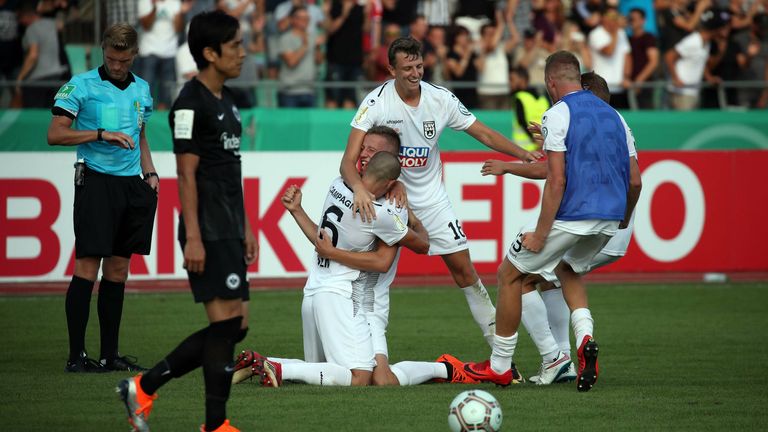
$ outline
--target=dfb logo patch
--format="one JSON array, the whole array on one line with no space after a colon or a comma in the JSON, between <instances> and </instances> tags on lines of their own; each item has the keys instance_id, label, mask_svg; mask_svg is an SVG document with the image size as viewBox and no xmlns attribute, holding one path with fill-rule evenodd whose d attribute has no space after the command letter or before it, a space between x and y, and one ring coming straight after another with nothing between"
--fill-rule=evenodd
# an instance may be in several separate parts
<instances>
[{"instance_id":1,"label":"dfb logo patch","mask_svg":"<svg viewBox=\"0 0 768 432\"><path fill-rule=\"evenodd\" d=\"M435 121L424 121L423 124L423 129L424 135L426 139L432 139L435 137L436 131Z\"/></svg>"}]
</instances>

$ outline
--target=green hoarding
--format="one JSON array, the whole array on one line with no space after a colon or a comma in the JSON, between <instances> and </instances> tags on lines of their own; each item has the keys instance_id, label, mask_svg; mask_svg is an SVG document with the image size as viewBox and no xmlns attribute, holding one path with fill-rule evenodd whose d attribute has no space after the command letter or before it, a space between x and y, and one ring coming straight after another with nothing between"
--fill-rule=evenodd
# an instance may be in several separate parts
<instances>
[{"instance_id":1,"label":"green hoarding","mask_svg":"<svg viewBox=\"0 0 768 432\"><path fill-rule=\"evenodd\" d=\"M768 111L699 111L693 112L652 111L648 112L627 112L623 114L636 137L638 150L753 149L768 149ZM311 109L261 109L241 110L244 131L241 146L244 151L341 151L345 146L350 121L354 115L354 111ZM51 114L46 110L0 110L0 151L72 151L65 147L49 147L46 143L46 133ZM149 121L147 133L151 147L156 151L168 151L172 148L166 112L156 112ZM466 134L447 131L441 138L441 150L481 150L486 149ZM479 119L507 136L511 135L513 112L475 111Z\"/></svg>"}]
</instances>

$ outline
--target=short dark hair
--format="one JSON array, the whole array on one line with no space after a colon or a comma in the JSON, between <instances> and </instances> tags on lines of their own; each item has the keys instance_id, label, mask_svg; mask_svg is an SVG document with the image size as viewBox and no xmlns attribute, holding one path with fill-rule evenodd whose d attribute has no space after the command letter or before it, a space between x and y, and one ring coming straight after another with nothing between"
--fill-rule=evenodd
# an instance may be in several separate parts
<instances>
[{"instance_id":1,"label":"short dark hair","mask_svg":"<svg viewBox=\"0 0 768 432\"><path fill-rule=\"evenodd\" d=\"M632 12L640 14L643 19L646 19L646 13L643 9L639 8L632 8L631 10L630 8L628 15L634 13Z\"/></svg>"},{"instance_id":2,"label":"short dark hair","mask_svg":"<svg viewBox=\"0 0 768 432\"><path fill-rule=\"evenodd\" d=\"M190 52L199 70L205 69L210 63L204 58L203 50L208 47L214 50L217 54L221 54L221 45L227 43L235 38L240 25L237 19L221 11L216 10L199 13L193 17L191 21L187 38Z\"/></svg>"},{"instance_id":3,"label":"short dark hair","mask_svg":"<svg viewBox=\"0 0 768 432\"><path fill-rule=\"evenodd\" d=\"M396 154L399 153L401 142L400 138L398 134L395 130L390 127L381 125L377 125L370 128L366 133L366 135L378 135L383 137L389 144L393 146Z\"/></svg>"},{"instance_id":4,"label":"short dark hair","mask_svg":"<svg viewBox=\"0 0 768 432\"><path fill-rule=\"evenodd\" d=\"M296 5L292 7L289 14L290 17L293 17L297 12L305 10L308 10L306 6L302 5Z\"/></svg>"},{"instance_id":5,"label":"short dark hair","mask_svg":"<svg viewBox=\"0 0 768 432\"><path fill-rule=\"evenodd\" d=\"M364 176L371 176L377 180L395 180L400 176L401 170L401 166L398 157L388 152L380 151L373 155L368 163Z\"/></svg>"},{"instance_id":6,"label":"short dark hair","mask_svg":"<svg viewBox=\"0 0 768 432\"><path fill-rule=\"evenodd\" d=\"M553 77L554 79L580 82L581 77L579 61L571 52L560 50L547 57L545 67L545 77Z\"/></svg>"},{"instance_id":7,"label":"short dark hair","mask_svg":"<svg viewBox=\"0 0 768 432\"><path fill-rule=\"evenodd\" d=\"M583 89L588 90L608 104L610 104L610 92L606 81L604 78L593 71L587 72L581 75L581 84Z\"/></svg>"},{"instance_id":8,"label":"short dark hair","mask_svg":"<svg viewBox=\"0 0 768 432\"><path fill-rule=\"evenodd\" d=\"M530 80L529 75L528 69L522 66L515 66L510 69L510 73L513 73L519 76L524 79L528 82Z\"/></svg>"},{"instance_id":9,"label":"short dark hair","mask_svg":"<svg viewBox=\"0 0 768 432\"><path fill-rule=\"evenodd\" d=\"M389 64L394 67L396 64L396 55L401 52L405 54L408 59L415 59L422 56L422 46L420 42L411 37L401 37L392 42L388 50L388 56Z\"/></svg>"}]
</instances>

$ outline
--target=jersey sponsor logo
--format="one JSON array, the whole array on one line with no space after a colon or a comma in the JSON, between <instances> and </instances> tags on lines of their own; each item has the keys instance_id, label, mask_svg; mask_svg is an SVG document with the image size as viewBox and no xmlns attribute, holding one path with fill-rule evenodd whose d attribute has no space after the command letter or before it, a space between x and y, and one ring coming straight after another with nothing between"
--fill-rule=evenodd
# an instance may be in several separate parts
<instances>
[{"instance_id":1,"label":"jersey sponsor logo","mask_svg":"<svg viewBox=\"0 0 768 432\"><path fill-rule=\"evenodd\" d=\"M359 124L361 123L367 118L367 114L368 108L366 105L365 107L361 107L358 111L354 119L355 124Z\"/></svg>"},{"instance_id":2,"label":"jersey sponsor logo","mask_svg":"<svg viewBox=\"0 0 768 432\"><path fill-rule=\"evenodd\" d=\"M463 103L459 101L458 104L458 109L460 113L466 116L470 116L471 114L469 110L465 107Z\"/></svg>"},{"instance_id":3,"label":"jersey sponsor logo","mask_svg":"<svg viewBox=\"0 0 768 432\"><path fill-rule=\"evenodd\" d=\"M386 123L388 125L393 125L400 124L404 123L404 120L398 119L396 120L387 120Z\"/></svg>"},{"instance_id":4,"label":"jersey sponsor logo","mask_svg":"<svg viewBox=\"0 0 768 432\"><path fill-rule=\"evenodd\" d=\"M436 134L436 130L435 121L424 121L423 123L423 127L424 137L427 139L432 139L434 138Z\"/></svg>"},{"instance_id":5,"label":"jersey sponsor logo","mask_svg":"<svg viewBox=\"0 0 768 432\"><path fill-rule=\"evenodd\" d=\"M430 151L430 147L400 147L399 158L401 167L406 168L422 167L426 166Z\"/></svg>"},{"instance_id":6,"label":"jersey sponsor logo","mask_svg":"<svg viewBox=\"0 0 768 432\"><path fill-rule=\"evenodd\" d=\"M174 131L173 135L174 139L192 139L192 135L194 120L194 110L188 109L182 109L174 111Z\"/></svg>"},{"instance_id":7,"label":"jersey sponsor logo","mask_svg":"<svg viewBox=\"0 0 768 432\"><path fill-rule=\"evenodd\" d=\"M227 277L225 282L228 289L233 290L237 290L240 286L241 280L239 275L235 273L230 273Z\"/></svg>"},{"instance_id":8,"label":"jersey sponsor logo","mask_svg":"<svg viewBox=\"0 0 768 432\"><path fill-rule=\"evenodd\" d=\"M69 97L76 88L76 86L72 84L67 84L63 86L62 86L59 90L55 96L55 99L68 99Z\"/></svg>"},{"instance_id":9,"label":"jersey sponsor logo","mask_svg":"<svg viewBox=\"0 0 768 432\"><path fill-rule=\"evenodd\" d=\"M240 148L240 141L241 141L240 137L233 134L228 134L227 132L223 132L220 138L220 140L225 150L233 150L238 151Z\"/></svg>"},{"instance_id":10,"label":"jersey sponsor logo","mask_svg":"<svg viewBox=\"0 0 768 432\"><path fill-rule=\"evenodd\" d=\"M339 202L343 205L348 208L352 208L352 206L353 202L343 193L337 190L332 186L329 192L329 193L333 198L334 199Z\"/></svg>"}]
</instances>

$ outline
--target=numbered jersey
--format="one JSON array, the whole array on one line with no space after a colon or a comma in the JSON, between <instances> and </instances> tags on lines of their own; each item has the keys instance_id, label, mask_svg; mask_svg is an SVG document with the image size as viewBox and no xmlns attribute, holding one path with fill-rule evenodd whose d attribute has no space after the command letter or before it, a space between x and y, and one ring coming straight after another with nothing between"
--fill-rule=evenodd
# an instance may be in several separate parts
<instances>
[{"instance_id":1,"label":"numbered jersey","mask_svg":"<svg viewBox=\"0 0 768 432\"><path fill-rule=\"evenodd\" d=\"M373 202L376 209L376 219L372 222L363 223L359 215L352 216L353 193L340 177L331 183L323 208L323 213L318 225L331 239L334 246L340 249L356 252L370 251L374 249L377 237L389 245L399 242L407 233L407 211L394 205L383 199ZM353 298L357 307L362 301L364 293L375 285L380 274L359 271L315 254L314 258L304 290L305 297L320 292L333 292Z\"/></svg>"},{"instance_id":2,"label":"numbered jersey","mask_svg":"<svg viewBox=\"0 0 768 432\"><path fill-rule=\"evenodd\" d=\"M467 130L476 120L475 116L465 108L456 96L446 89L426 82L421 82L421 95L418 107L406 105L396 92L394 80L389 80L366 96L351 123L352 127L365 131L376 125L391 127L397 131L401 139L401 146L399 158L403 169L400 178L406 187L409 204L413 210L426 208L448 199L442 180L442 167L438 144L438 140L446 127L458 130Z\"/></svg>"}]
</instances>

